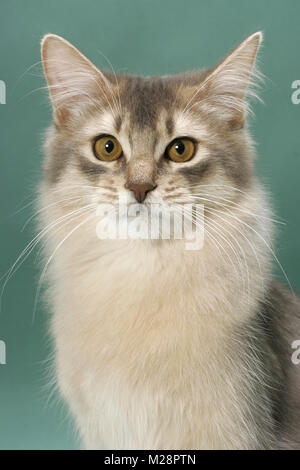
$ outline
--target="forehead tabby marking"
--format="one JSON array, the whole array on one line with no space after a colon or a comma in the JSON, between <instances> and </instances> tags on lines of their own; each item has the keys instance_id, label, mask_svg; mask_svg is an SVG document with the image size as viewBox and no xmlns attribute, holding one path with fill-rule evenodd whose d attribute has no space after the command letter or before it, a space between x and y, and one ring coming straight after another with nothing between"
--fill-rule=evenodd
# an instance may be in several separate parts
<instances>
[{"instance_id":1,"label":"forehead tabby marking","mask_svg":"<svg viewBox=\"0 0 300 470\"><path fill-rule=\"evenodd\" d=\"M170 117L169 117L166 122L166 126L169 136L171 136L173 134L174 130L174 120Z\"/></svg>"},{"instance_id":2,"label":"forehead tabby marking","mask_svg":"<svg viewBox=\"0 0 300 470\"><path fill-rule=\"evenodd\" d=\"M120 115L119 114L115 120L115 128L117 132L120 132L122 123L122 119Z\"/></svg>"},{"instance_id":3,"label":"forehead tabby marking","mask_svg":"<svg viewBox=\"0 0 300 470\"><path fill-rule=\"evenodd\" d=\"M148 78L138 77L131 77L126 81L124 90L122 94L122 103L129 113L132 125L136 126L139 130L143 130L148 127L155 131L158 115L162 109L171 109L171 107L174 103L175 97L174 91L170 83L159 77ZM170 121L169 126L172 125Z\"/></svg>"}]
</instances>

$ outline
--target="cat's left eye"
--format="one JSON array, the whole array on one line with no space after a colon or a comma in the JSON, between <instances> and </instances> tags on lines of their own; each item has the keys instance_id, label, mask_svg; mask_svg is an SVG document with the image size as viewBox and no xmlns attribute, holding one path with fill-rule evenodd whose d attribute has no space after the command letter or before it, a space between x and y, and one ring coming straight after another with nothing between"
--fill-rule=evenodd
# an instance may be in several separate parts
<instances>
[{"instance_id":1,"label":"cat's left eye","mask_svg":"<svg viewBox=\"0 0 300 470\"><path fill-rule=\"evenodd\" d=\"M166 150L166 156L175 162L180 163L189 161L193 157L195 153L195 144L192 139L186 138L177 139L170 143Z\"/></svg>"},{"instance_id":2,"label":"cat's left eye","mask_svg":"<svg viewBox=\"0 0 300 470\"><path fill-rule=\"evenodd\" d=\"M93 147L94 153L97 158L104 161L114 161L118 159L122 154L122 149L121 145L118 140L114 137L109 135L104 135L106 136L101 136L97 138L94 142Z\"/></svg>"}]
</instances>

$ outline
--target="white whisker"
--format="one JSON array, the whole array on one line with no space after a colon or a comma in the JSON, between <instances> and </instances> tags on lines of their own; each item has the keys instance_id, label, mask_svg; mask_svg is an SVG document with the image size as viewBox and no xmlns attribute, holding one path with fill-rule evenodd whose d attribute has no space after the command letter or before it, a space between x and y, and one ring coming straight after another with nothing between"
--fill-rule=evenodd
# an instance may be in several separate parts
<instances>
[{"instance_id":1,"label":"white whisker","mask_svg":"<svg viewBox=\"0 0 300 470\"><path fill-rule=\"evenodd\" d=\"M36 294L34 305L33 316L33 321L34 319L38 300L41 287L43 281L48 267L58 250L67 239L80 227L93 217L95 216L95 214L91 214L93 215L90 215L85 219L74 227L63 239L56 247L55 249L49 258L44 268L40 277L37 289Z\"/></svg>"},{"instance_id":2,"label":"white whisker","mask_svg":"<svg viewBox=\"0 0 300 470\"><path fill-rule=\"evenodd\" d=\"M60 217L56 220L52 222L42 229L29 243L23 250L11 267L0 279L1 280L5 278L1 291L0 296L0 312L1 308L2 300L6 285L11 278L20 267L23 264L35 247L46 234L54 227L62 221L72 217L72 215L81 211L88 207L95 206L95 204L90 204L86 206L66 214Z\"/></svg>"}]
</instances>

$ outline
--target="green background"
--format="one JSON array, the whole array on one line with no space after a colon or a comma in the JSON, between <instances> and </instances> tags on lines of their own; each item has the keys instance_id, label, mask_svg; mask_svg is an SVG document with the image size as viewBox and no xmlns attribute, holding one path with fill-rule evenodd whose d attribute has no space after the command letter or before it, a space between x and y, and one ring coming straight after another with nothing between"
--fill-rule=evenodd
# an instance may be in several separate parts
<instances>
[{"instance_id":1,"label":"green background","mask_svg":"<svg viewBox=\"0 0 300 470\"><path fill-rule=\"evenodd\" d=\"M5 81L7 86L7 105L0 105L1 203L1 275L7 270L34 235L34 223L21 232L23 224L32 213L31 205L18 214L13 213L34 198L34 191L40 174L42 133L52 119L46 91L38 89L44 86L39 59L39 43L43 34L50 32L64 36L101 67L106 63L100 53L108 57L117 71L145 74L165 74L212 65L248 35L262 29L266 36L260 57L261 69L267 77L262 93L265 105L257 103L254 107L256 118L251 122L257 145L257 171L271 193L277 217L286 222L286 226L280 226L276 246L278 256L287 273L295 291L300 291L300 252L298 242L300 215L299 175L300 171L299 138L300 107L291 103L291 83L300 78L299 36L300 0L226 0L25 0L0 0L0 79ZM34 298L38 275L38 256L32 254L6 286L0 316L0 339L5 340L7 348L7 365L0 365L0 449L78 448L79 444L72 430L72 423L65 408L49 387L49 360L51 349L47 333L49 313L40 301L36 317L32 318Z\"/></svg>"}]
</instances>

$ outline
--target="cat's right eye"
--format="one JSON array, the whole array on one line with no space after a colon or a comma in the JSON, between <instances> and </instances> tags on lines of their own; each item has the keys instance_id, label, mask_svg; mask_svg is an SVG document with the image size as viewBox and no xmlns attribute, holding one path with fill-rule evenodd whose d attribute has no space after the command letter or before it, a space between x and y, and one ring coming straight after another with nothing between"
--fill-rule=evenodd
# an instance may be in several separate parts
<instances>
[{"instance_id":1,"label":"cat's right eye","mask_svg":"<svg viewBox=\"0 0 300 470\"><path fill-rule=\"evenodd\" d=\"M122 149L121 145L118 140L114 137L109 135L100 136L94 141L93 146L93 150L95 155L99 160L108 161L114 161L118 159L122 154Z\"/></svg>"}]
</instances>

